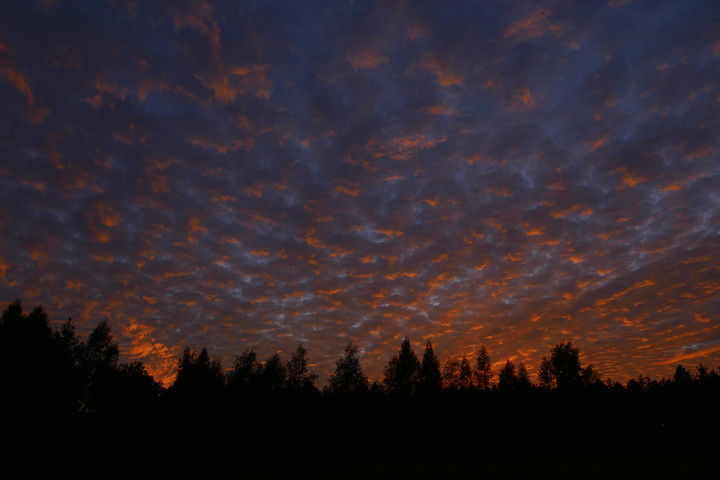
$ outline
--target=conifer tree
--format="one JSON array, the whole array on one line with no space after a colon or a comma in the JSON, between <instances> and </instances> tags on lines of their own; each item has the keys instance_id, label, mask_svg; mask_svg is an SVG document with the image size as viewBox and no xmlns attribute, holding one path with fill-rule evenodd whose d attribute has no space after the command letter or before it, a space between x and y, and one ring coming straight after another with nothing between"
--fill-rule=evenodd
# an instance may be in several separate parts
<instances>
[{"instance_id":1,"label":"conifer tree","mask_svg":"<svg viewBox=\"0 0 720 480\"><path fill-rule=\"evenodd\" d=\"M420 365L410 343L409 339L405 338L401 345L400 351L394 355L386 367L384 373L384 382L385 386L389 392L409 395L414 391L418 380L418 373Z\"/></svg>"},{"instance_id":2,"label":"conifer tree","mask_svg":"<svg viewBox=\"0 0 720 480\"><path fill-rule=\"evenodd\" d=\"M419 388L424 391L429 392L440 391L442 384L442 379L439 360L433 350L430 340L428 340L426 344L419 370Z\"/></svg>"},{"instance_id":3,"label":"conifer tree","mask_svg":"<svg viewBox=\"0 0 720 480\"><path fill-rule=\"evenodd\" d=\"M303 345L299 345L291 357L286 366L287 374L287 387L289 391L300 392L300 391L309 392L315 390L314 382L317 378L317 375L309 371L308 366L307 353Z\"/></svg>"},{"instance_id":4,"label":"conifer tree","mask_svg":"<svg viewBox=\"0 0 720 480\"><path fill-rule=\"evenodd\" d=\"M481 346L477 353L476 359L475 376L478 389L482 390L486 390L490 389L493 375L491 362L489 354L485 345L481 345Z\"/></svg>"},{"instance_id":5,"label":"conifer tree","mask_svg":"<svg viewBox=\"0 0 720 480\"><path fill-rule=\"evenodd\" d=\"M336 361L336 369L329 379L328 390L334 394L346 394L363 393L368 390L368 380L363 371L358 356L358 347L353 344L353 342L349 342L344 349L344 355Z\"/></svg>"}]
</instances>

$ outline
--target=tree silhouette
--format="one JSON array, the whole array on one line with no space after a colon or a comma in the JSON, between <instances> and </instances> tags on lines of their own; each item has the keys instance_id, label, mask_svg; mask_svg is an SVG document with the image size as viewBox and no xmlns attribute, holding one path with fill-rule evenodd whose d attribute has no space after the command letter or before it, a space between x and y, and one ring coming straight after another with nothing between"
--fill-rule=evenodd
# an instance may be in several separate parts
<instances>
[{"instance_id":1,"label":"tree silhouette","mask_svg":"<svg viewBox=\"0 0 720 480\"><path fill-rule=\"evenodd\" d=\"M539 385L543 388L548 389L554 388L556 384L551 362L548 358L544 356L539 367L538 378Z\"/></svg>"},{"instance_id":2,"label":"tree silhouette","mask_svg":"<svg viewBox=\"0 0 720 480\"><path fill-rule=\"evenodd\" d=\"M446 360L443 365L442 374L442 385L445 390L458 390L458 382L460 367L460 362L455 356L451 355Z\"/></svg>"},{"instance_id":3,"label":"tree silhouette","mask_svg":"<svg viewBox=\"0 0 720 480\"><path fill-rule=\"evenodd\" d=\"M224 387L225 381L220 361L210 359L207 349L203 348L199 354L187 346L178 362L178 369L176 378L171 388L175 394L190 401L202 401L206 402L218 399Z\"/></svg>"},{"instance_id":4,"label":"tree silhouette","mask_svg":"<svg viewBox=\"0 0 720 480\"><path fill-rule=\"evenodd\" d=\"M602 381L591 365L582 367L579 350L570 343L557 344L540 364L540 382L557 390L545 392L534 389L524 365L508 359L497 373L496 385L475 396L471 388L479 376L466 357L450 356L442 369L429 341L419 363L406 337L388 365L384 382L373 382L370 395L356 396L329 395L368 391L368 383L360 364L357 347L350 342L338 360L325 397L283 394L310 388L315 377L308 369L307 352L301 344L285 364L277 353L261 364L254 350L247 350L236 359L226 381L219 360L212 360L205 347L199 353L187 347L178 361L177 379L167 391L155 381L141 362L118 363L119 351L106 320L97 325L85 342L78 339L71 319L51 330L45 310L40 305L27 314L18 300L7 306L0 321L0 457L12 456L21 451L38 459L43 445L63 448L55 458L65 459L76 451L115 454L132 442L153 455L172 453L203 461L203 465L228 465L214 462L227 461L245 467L245 461L287 459L292 465L320 450L329 452L334 461L363 459L378 460L459 460L475 453L490 458L523 454L535 460L560 452L564 458L588 458L588 452L618 459L631 455L714 459L715 442L687 445L687 438L712 438L720 426L720 416L716 407L720 398L720 373L698 364L693 372L679 364L668 379L654 380L642 375L623 384ZM260 393L242 405L223 401L232 389ZM521 453L507 451L506 444L514 438L527 439ZM386 396L382 384L391 392L428 392L437 389L436 395ZM356 435L344 436L353 420L364 426ZM589 386L580 396L559 392ZM449 390L463 391L462 396L441 391L441 379ZM290 438L288 443L267 443L275 438ZM490 441L476 438L480 428Z\"/></svg>"},{"instance_id":5,"label":"tree silhouette","mask_svg":"<svg viewBox=\"0 0 720 480\"><path fill-rule=\"evenodd\" d=\"M240 355L236 356L232 369L228 375L227 382L228 389L235 394L248 393L257 382L259 372L261 367L257 360L257 353L253 348L245 351Z\"/></svg>"},{"instance_id":6,"label":"tree silhouette","mask_svg":"<svg viewBox=\"0 0 720 480\"><path fill-rule=\"evenodd\" d=\"M585 387L600 384L602 381L600 374L594 370L592 365L583 368L580 362L579 349L572 344L572 342L558 344L551 349L551 354L549 358L544 356L541 362L538 376L541 387L548 388L557 388L563 390L569 388Z\"/></svg>"},{"instance_id":7,"label":"tree silhouette","mask_svg":"<svg viewBox=\"0 0 720 480\"><path fill-rule=\"evenodd\" d=\"M518 380L514 364L509 358L501 369L498 376L498 390L505 392L515 390L518 385Z\"/></svg>"},{"instance_id":8,"label":"tree silhouette","mask_svg":"<svg viewBox=\"0 0 720 480\"><path fill-rule=\"evenodd\" d=\"M473 373L472 368L470 364L465 355L464 354L460 362L459 381L459 389L467 390L473 387Z\"/></svg>"},{"instance_id":9,"label":"tree silhouette","mask_svg":"<svg viewBox=\"0 0 720 480\"><path fill-rule=\"evenodd\" d=\"M425 392L436 392L440 390L442 386L442 377L440 367L440 362L433 350L430 340L428 340L426 344L422 359L418 373L418 378L419 388Z\"/></svg>"},{"instance_id":10,"label":"tree silhouette","mask_svg":"<svg viewBox=\"0 0 720 480\"><path fill-rule=\"evenodd\" d=\"M418 376L420 365L408 338L405 338L401 344L400 351L393 356L385 368L383 381L388 392L396 394L410 395L414 390L418 381Z\"/></svg>"},{"instance_id":11,"label":"tree silhouette","mask_svg":"<svg viewBox=\"0 0 720 480\"><path fill-rule=\"evenodd\" d=\"M277 352L270 357L260 369L258 373L258 388L264 393L279 392L285 389L286 376L287 376L285 368Z\"/></svg>"},{"instance_id":12,"label":"tree silhouette","mask_svg":"<svg viewBox=\"0 0 720 480\"><path fill-rule=\"evenodd\" d=\"M63 351L68 355L67 361L68 361L74 369L79 362L81 353L80 348L81 343L75 332L75 326L71 318L67 318L69 319L58 329L54 333L55 340Z\"/></svg>"},{"instance_id":13,"label":"tree silhouette","mask_svg":"<svg viewBox=\"0 0 720 480\"><path fill-rule=\"evenodd\" d=\"M49 326L47 311L41 306L37 306L28 315L23 312L22 304L18 298L5 309L0 320L0 394L0 402L8 411L43 412L49 414L58 410L74 409L73 394L69 380L72 372L71 367L64 359L62 348Z\"/></svg>"},{"instance_id":14,"label":"tree silhouette","mask_svg":"<svg viewBox=\"0 0 720 480\"><path fill-rule=\"evenodd\" d=\"M673 377L673 381L675 385L682 386L686 386L691 384L693 380L690 372L684 367L680 364L678 364Z\"/></svg>"},{"instance_id":15,"label":"tree silhouette","mask_svg":"<svg viewBox=\"0 0 720 480\"><path fill-rule=\"evenodd\" d=\"M148 415L152 414L158 402L162 389L160 385L147 371L143 363L138 361L123 363L116 368L107 372L97 380L94 389L93 403L95 409L119 418L131 420L146 419Z\"/></svg>"},{"instance_id":16,"label":"tree silhouette","mask_svg":"<svg viewBox=\"0 0 720 480\"><path fill-rule=\"evenodd\" d=\"M87 343L82 348L82 361L89 370L91 376L107 370L114 369L117 365L119 354L119 348L114 342L110 327L106 318L96 326L89 335Z\"/></svg>"},{"instance_id":17,"label":"tree silhouette","mask_svg":"<svg viewBox=\"0 0 720 480\"><path fill-rule=\"evenodd\" d=\"M499 373L497 386L499 391L504 392L526 392L530 390L532 386L527 370L524 364L522 363L516 368L514 363L509 358Z\"/></svg>"},{"instance_id":18,"label":"tree silhouette","mask_svg":"<svg viewBox=\"0 0 720 480\"><path fill-rule=\"evenodd\" d=\"M707 387L711 387L720 386L720 375L713 369L709 369L701 363L698 363L695 367L696 371L695 380L699 386L707 388Z\"/></svg>"},{"instance_id":19,"label":"tree silhouette","mask_svg":"<svg viewBox=\"0 0 720 480\"><path fill-rule=\"evenodd\" d=\"M336 367L334 372L329 378L328 389L330 393L337 394L346 394L363 393L368 390L368 380L363 371L359 360L357 356L358 348L350 341L344 348L344 355L336 361Z\"/></svg>"},{"instance_id":20,"label":"tree silhouette","mask_svg":"<svg viewBox=\"0 0 720 480\"><path fill-rule=\"evenodd\" d=\"M299 345L287 363L286 369L287 373L287 389L292 392L304 392L308 393L316 391L314 383L318 376L308 370L307 352L303 345Z\"/></svg>"},{"instance_id":21,"label":"tree silhouette","mask_svg":"<svg viewBox=\"0 0 720 480\"><path fill-rule=\"evenodd\" d=\"M446 361L443 367L443 385L447 390L464 391L469 390L473 385L473 372L469 362L464 354L460 360L453 356L449 357Z\"/></svg>"},{"instance_id":22,"label":"tree silhouette","mask_svg":"<svg viewBox=\"0 0 720 480\"><path fill-rule=\"evenodd\" d=\"M602 383L602 379L600 374L594 368L592 364L591 364L586 367L581 368L581 384L587 387L592 386L596 386Z\"/></svg>"},{"instance_id":23,"label":"tree silhouette","mask_svg":"<svg viewBox=\"0 0 720 480\"><path fill-rule=\"evenodd\" d=\"M82 344L77 336L75 332L75 325L70 317L60 328L56 329L53 335L59 353L57 359L61 377L60 382L62 386L62 395L64 404L63 409L68 412L75 412L79 410L81 406L86 382L80 370L80 365L82 353Z\"/></svg>"},{"instance_id":24,"label":"tree silhouette","mask_svg":"<svg viewBox=\"0 0 720 480\"><path fill-rule=\"evenodd\" d=\"M573 346L571 341L566 343L561 343L552 348L550 358L543 357L540 368L540 381L543 386L548 387L555 387L563 389L580 384L581 376L581 367L579 359L579 349Z\"/></svg>"},{"instance_id":25,"label":"tree silhouette","mask_svg":"<svg viewBox=\"0 0 720 480\"><path fill-rule=\"evenodd\" d=\"M81 409L89 411L95 411L102 408L104 401L107 397L106 391L109 380L105 377L112 376L116 369L119 357L119 348L114 342L107 319L105 319L96 326L90 334L86 343L82 343L78 346L79 356L79 370L84 388Z\"/></svg>"},{"instance_id":26,"label":"tree silhouette","mask_svg":"<svg viewBox=\"0 0 720 480\"><path fill-rule=\"evenodd\" d=\"M477 386L480 390L490 390L492 377L493 377L491 361L487 349L484 344L481 346L477 353L476 360L475 374Z\"/></svg>"},{"instance_id":27,"label":"tree silhouette","mask_svg":"<svg viewBox=\"0 0 720 480\"><path fill-rule=\"evenodd\" d=\"M516 389L522 392L526 392L532 388L532 383L530 379L525 365L521 362L518 367L517 371L516 382Z\"/></svg>"}]
</instances>

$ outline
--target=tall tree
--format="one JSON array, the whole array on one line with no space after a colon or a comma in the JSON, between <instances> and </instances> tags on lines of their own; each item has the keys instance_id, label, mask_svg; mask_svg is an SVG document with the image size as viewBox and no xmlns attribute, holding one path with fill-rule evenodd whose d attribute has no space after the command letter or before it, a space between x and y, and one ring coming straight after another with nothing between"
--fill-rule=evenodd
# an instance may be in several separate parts
<instances>
[{"instance_id":1,"label":"tall tree","mask_svg":"<svg viewBox=\"0 0 720 480\"><path fill-rule=\"evenodd\" d=\"M248 393L256 383L261 367L257 359L257 354L255 349L248 349L235 358L232 369L228 375L227 382L228 389L235 394L242 393Z\"/></svg>"},{"instance_id":2,"label":"tall tree","mask_svg":"<svg viewBox=\"0 0 720 480\"><path fill-rule=\"evenodd\" d=\"M405 338L401 344L400 351L393 356L384 370L384 383L387 389L391 393L408 395L414 392L418 379L418 374L420 365L408 338Z\"/></svg>"},{"instance_id":3,"label":"tall tree","mask_svg":"<svg viewBox=\"0 0 720 480\"><path fill-rule=\"evenodd\" d=\"M289 391L296 392L312 392L316 390L314 383L318 376L308 370L307 352L303 345L299 345L291 357L286 366L287 374L287 387Z\"/></svg>"},{"instance_id":4,"label":"tall tree","mask_svg":"<svg viewBox=\"0 0 720 480\"><path fill-rule=\"evenodd\" d=\"M460 362L454 355L448 357L443 365L442 376L442 385L445 390L457 390L459 382Z\"/></svg>"},{"instance_id":5,"label":"tall tree","mask_svg":"<svg viewBox=\"0 0 720 480\"><path fill-rule=\"evenodd\" d=\"M550 357L543 357L540 365L539 378L541 386L548 388L555 387L559 389L575 388L597 383L601 381L600 375L590 366L583 368L580 361L579 349L572 344L572 342L561 343L552 348Z\"/></svg>"},{"instance_id":6,"label":"tall tree","mask_svg":"<svg viewBox=\"0 0 720 480\"><path fill-rule=\"evenodd\" d=\"M186 346L181 357L178 361L178 370L176 378L171 388L176 393L187 398L198 399L212 399L217 398L224 386L224 377L220 361L216 359L211 359L206 348L203 348L199 354L194 350Z\"/></svg>"},{"instance_id":7,"label":"tall tree","mask_svg":"<svg viewBox=\"0 0 720 480\"><path fill-rule=\"evenodd\" d=\"M61 349L67 356L67 361L75 368L80 359L80 341L75 332L75 326L71 318L68 318L66 322L64 322L60 328L55 330L54 334L55 340Z\"/></svg>"},{"instance_id":8,"label":"tall tree","mask_svg":"<svg viewBox=\"0 0 720 480\"><path fill-rule=\"evenodd\" d=\"M440 391L442 384L442 379L439 360L433 350L430 340L428 340L426 344L419 370L419 388L426 392L431 392Z\"/></svg>"},{"instance_id":9,"label":"tall tree","mask_svg":"<svg viewBox=\"0 0 720 480\"><path fill-rule=\"evenodd\" d=\"M688 385L692 383L692 376L690 372L684 367L680 364L678 364L673 377L673 381L675 385L682 386Z\"/></svg>"},{"instance_id":10,"label":"tall tree","mask_svg":"<svg viewBox=\"0 0 720 480\"><path fill-rule=\"evenodd\" d=\"M81 403L81 409L88 411L102 410L108 396L107 391L109 382L107 377L112 377L117 368L119 356L119 349L113 338L107 318L94 328L88 337L87 341L79 344L79 371L84 388Z\"/></svg>"},{"instance_id":11,"label":"tall tree","mask_svg":"<svg viewBox=\"0 0 720 480\"><path fill-rule=\"evenodd\" d=\"M517 374L517 389L521 391L529 391L532 387L532 383L529 377L526 366L522 362L518 365Z\"/></svg>"},{"instance_id":12,"label":"tall tree","mask_svg":"<svg viewBox=\"0 0 720 480\"><path fill-rule=\"evenodd\" d=\"M113 415L117 418L134 419L143 418L147 419L148 415L152 414L157 403L162 389L159 383L152 378L142 362L136 361L129 363L119 364L116 369L112 370L96 381L93 399L93 405L96 409Z\"/></svg>"},{"instance_id":13,"label":"tall tree","mask_svg":"<svg viewBox=\"0 0 720 480\"><path fill-rule=\"evenodd\" d=\"M481 345L481 346L477 353L476 360L475 374L477 385L480 390L487 390L491 387L491 383L493 375L491 360L485 345Z\"/></svg>"},{"instance_id":14,"label":"tall tree","mask_svg":"<svg viewBox=\"0 0 720 480\"><path fill-rule=\"evenodd\" d=\"M550 359L544 356L539 367L538 378L539 385L543 388L547 389L554 388L556 384L552 364Z\"/></svg>"},{"instance_id":15,"label":"tall tree","mask_svg":"<svg viewBox=\"0 0 720 480\"><path fill-rule=\"evenodd\" d=\"M446 389L462 391L469 390L473 385L473 371L466 356L464 354L460 360L453 356L449 357L446 361L443 368L443 385Z\"/></svg>"},{"instance_id":16,"label":"tall tree","mask_svg":"<svg viewBox=\"0 0 720 480\"><path fill-rule=\"evenodd\" d=\"M277 392L284 390L286 379L286 370L284 365L280 358L279 354L275 353L267 360L258 373L258 385L261 390L266 393Z\"/></svg>"},{"instance_id":17,"label":"tall tree","mask_svg":"<svg viewBox=\"0 0 720 480\"><path fill-rule=\"evenodd\" d=\"M517 376L514 363L509 359L508 359L500 371L498 377L498 390L503 391L511 391L516 389L518 382Z\"/></svg>"},{"instance_id":18,"label":"tall tree","mask_svg":"<svg viewBox=\"0 0 720 480\"><path fill-rule=\"evenodd\" d=\"M119 357L119 348L114 342L110 327L107 318L96 326L90 334L87 341L81 348L83 365L87 372L90 382L95 377L105 372L116 368Z\"/></svg>"},{"instance_id":19,"label":"tall tree","mask_svg":"<svg viewBox=\"0 0 720 480\"><path fill-rule=\"evenodd\" d=\"M28 314L23 313L22 302L18 299L5 309L0 320L0 392L0 403L28 411L47 410L48 405L54 401L61 384L58 369L61 365L58 347L49 325L47 311L41 306L37 306Z\"/></svg>"},{"instance_id":20,"label":"tall tree","mask_svg":"<svg viewBox=\"0 0 720 480\"><path fill-rule=\"evenodd\" d=\"M368 389L368 380L363 371L358 356L358 347L353 344L353 342L349 342L344 349L344 355L336 361L336 367L334 372L329 378L328 390L332 393L337 394L365 393Z\"/></svg>"},{"instance_id":21,"label":"tall tree","mask_svg":"<svg viewBox=\"0 0 720 480\"><path fill-rule=\"evenodd\" d=\"M460 362L459 379L459 385L460 389L465 390L471 389L474 385L473 376L473 371L469 361L468 360L464 353Z\"/></svg>"},{"instance_id":22,"label":"tall tree","mask_svg":"<svg viewBox=\"0 0 720 480\"><path fill-rule=\"evenodd\" d=\"M82 354L82 344L77 336L75 332L75 325L70 317L58 328L56 328L53 334L58 350L58 367L60 372L61 393L63 405L63 409L68 412L77 412L80 407L85 387L83 375L81 374L80 365Z\"/></svg>"}]
</instances>

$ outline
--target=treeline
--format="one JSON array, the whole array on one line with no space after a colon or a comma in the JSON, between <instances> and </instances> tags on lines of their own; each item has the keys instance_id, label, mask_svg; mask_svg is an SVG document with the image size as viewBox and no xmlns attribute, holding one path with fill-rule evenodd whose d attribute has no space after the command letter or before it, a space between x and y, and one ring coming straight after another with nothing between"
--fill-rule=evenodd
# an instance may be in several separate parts
<instances>
[{"instance_id":1,"label":"treeline","mask_svg":"<svg viewBox=\"0 0 720 480\"><path fill-rule=\"evenodd\" d=\"M720 373L698 364L692 372L678 364L672 378L655 380L642 376L622 384L604 378L590 365L582 365L579 349L569 342L556 345L539 364L538 382L531 382L525 365L507 360L496 373L486 346L481 346L472 363L465 356L447 358L442 365L429 341L419 356L406 338L385 367L383 379L371 382L362 369L357 346L349 342L322 390L316 386L317 375L310 371L307 350L301 345L284 361L277 353L262 361L252 348L239 354L228 371L206 351L186 348L179 359L174 384L164 387L153 379L141 362L122 363L107 320L99 323L84 341L77 336L71 319L53 330L42 306L25 313L19 300L6 307L0 322L0 409L3 413L5 453L26 454L39 439L66 455L70 444L101 455L133 445L135 454L166 453L201 458L280 459L284 461L306 461L314 455L328 455L338 461L358 457L388 461L402 459L469 460L487 457L541 456L555 454L573 457L598 455L704 455L718 446L716 430L719 425ZM712 440L696 445L686 439L699 438L713 431Z\"/></svg>"}]
</instances>

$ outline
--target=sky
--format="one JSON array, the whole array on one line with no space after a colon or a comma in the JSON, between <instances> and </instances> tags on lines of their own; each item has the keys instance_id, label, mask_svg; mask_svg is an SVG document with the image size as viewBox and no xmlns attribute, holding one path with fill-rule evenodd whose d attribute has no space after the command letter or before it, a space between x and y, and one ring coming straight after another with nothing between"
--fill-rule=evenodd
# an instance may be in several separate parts
<instances>
[{"instance_id":1,"label":"sky","mask_svg":"<svg viewBox=\"0 0 720 480\"><path fill-rule=\"evenodd\" d=\"M205 348L228 369L236 355L254 347L262 360L277 352L285 359L302 343L322 385L349 340L358 345L365 372L375 380L406 336L420 355L428 339L441 359L464 354L472 361L479 346L485 344L494 363L523 362L534 379L542 356L560 342L571 341L602 376L622 381L640 375L671 377L676 363L720 367L720 9L715 0L491 1L150 1L11 0L0 5L0 302L21 299L26 309L44 304L55 327L71 316L81 337L107 317L124 361L141 360L155 377L169 385L184 347Z\"/></svg>"}]
</instances>

